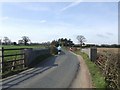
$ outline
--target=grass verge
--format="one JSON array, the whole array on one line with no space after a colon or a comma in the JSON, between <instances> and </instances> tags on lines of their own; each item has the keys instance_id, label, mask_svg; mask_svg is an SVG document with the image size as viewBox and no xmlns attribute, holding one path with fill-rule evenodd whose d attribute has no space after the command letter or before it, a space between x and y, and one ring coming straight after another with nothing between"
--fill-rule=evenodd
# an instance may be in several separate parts
<instances>
[{"instance_id":1,"label":"grass verge","mask_svg":"<svg viewBox=\"0 0 120 90\"><path fill-rule=\"evenodd\" d=\"M79 51L74 51L74 53L75 53L82 56L85 61L85 62L87 65L91 75L92 81L93 86L96 88L106 88L107 87L107 83L105 81L104 77L100 71L99 67L97 67L97 65L95 63L91 62L87 54L84 53Z\"/></svg>"}]
</instances>

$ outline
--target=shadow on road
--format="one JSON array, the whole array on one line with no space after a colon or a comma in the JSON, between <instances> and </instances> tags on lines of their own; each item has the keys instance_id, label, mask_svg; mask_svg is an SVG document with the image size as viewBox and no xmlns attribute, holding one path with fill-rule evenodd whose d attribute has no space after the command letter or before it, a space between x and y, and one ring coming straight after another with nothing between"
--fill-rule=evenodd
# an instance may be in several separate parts
<instances>
[{"instance_id":1,"label":"shadow on road","mask_svg":"<svg viewBox=\"0 0 120 90\"><path fill-rule=\"evenodd\" d=\"M16 76L9 78L5 80L4 79L2 84L3 88L7 89L8 88L13 87L11 86L17 85L22 82L35 76L42 73L51 68L58 66L58 64L55 64L55 63L57 56L53 56L45 60L33 68L33 69L25 71L16 75ZM65 54L66 53L62 52L61 55Z\"/></svg>"},{"instance_id":2,"label":"shadow on road","mask_svg":"<svg viewBox=\"0 0 120 90\"><path fill-rule=\"evenodd\" d=\"M65 55L65 54L62 50L60 54L61 55Z\"/></svg>"}]
</instances>

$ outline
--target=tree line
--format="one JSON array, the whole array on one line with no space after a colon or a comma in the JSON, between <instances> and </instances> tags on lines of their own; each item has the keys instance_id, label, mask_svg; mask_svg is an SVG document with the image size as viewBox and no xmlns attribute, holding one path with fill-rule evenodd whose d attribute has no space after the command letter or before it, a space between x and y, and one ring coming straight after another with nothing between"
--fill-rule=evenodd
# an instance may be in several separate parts
<instances>
[{"instance_id":1,"label":"tree line","mask_svg":"<svg viewBox=\"0 0 120 90\"><path fill-rule=\"evenodd\" d=\"M72 40L70 39L65 38L61 38L57 40L53 40L51 43L51 45L53 45L57 47L58 45L65 46L73 46L74 44Z\"/></svg>"},{"instance_id":2,"label":"tree line","mask_svg":"<svg viewBox=\"0 0 120 90\"><path fill-rule=\"evenodd\" d=\"M5 36L2 41L0 38L0 44L5 45L48 45L46 46L52 45L56 46L60 45L63 46L78 47L86 48L87 47L94 47L92 46L99 47L103 47L112 48L110 47L115 48L119 48L120 46L120 45L116 44L110 44L112 45L106 44L97 45L95 44L85 44L86 40L87 41L85 37L82 35L77 35L76 38L78 40L78 44L74 44L72 40L71 39L63 38L59 38L58 40L54 40L51 42L47 41L49 42L39 43L32 43L29 37L27 36L22 36L20 40L19 39L17 44L17 42L12 42L9 38Z\"/></svg>"},{"instance_id":3,"label":"tree line","mask_svg":"<svg viewBox=\"0 0 120 90\"><path fill-rule=\"evenodd\" d=\"M3 39L3 43L1 39L0 42L2 45L17 45L17 42L12 42L9 38L5 36ZM19 46L20 44L25 45L27 45L29 41L30 42L32 41L28 38L30 37L24 36L20 37L23 39L19 40L18 41Z\"/></svg>"},{"instance_id":4,"label":"tree line","mask_svg":"<svg viewBox=\"0 0 120 90\"><path fill-rule=\"evenodd\" d=\"M46 45L53 45L58 46L58 44L62 45L63 46L70 46L74 45L73 41L70 39L65 38L61 38L57 40L53 40L52 42L47 41L49 42L39 43L32 43L29 37L27 36L22 36L20 40L18 40L18 45L41 45L39 44ZM0 43L2 43L2 45L17 45L17 42L12 42L8 37L4 37L3 39L3 43L1 40Z\"/></svg>"}]
</instances>

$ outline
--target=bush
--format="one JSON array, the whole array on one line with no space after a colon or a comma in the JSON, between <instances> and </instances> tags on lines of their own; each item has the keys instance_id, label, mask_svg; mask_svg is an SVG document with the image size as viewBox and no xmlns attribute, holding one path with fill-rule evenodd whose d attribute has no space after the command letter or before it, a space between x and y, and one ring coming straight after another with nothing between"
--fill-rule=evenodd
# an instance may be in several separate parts
<instances>
[{"instance_id":1,"label":"bush","mask_svg":"<svg viewBox=\"0 0 120 90\"><path fill-rule=\"evenodd\" d=\"M104 74L106 82L108 83L108 87L107 85L108 88L112 88L116 90L120 90L119 75L119 70L120 72L119 68L119 64L120 66L119 61L119 56L118 58L119 54L112 51L107 50L106 53L105 51L104 49L104 52L101 51L100 53L99 51L97 60L98 61L102 64L101 65L97 64L100 66L102 66L102 73ZM105 52L105 54L102 53L104 53Z\"/></svg>"},{"instance_id":2,"label":"bush","mask_svg":"<svg viewBox=\"0 0 120 90\"><path fill-rule=\"evenodd\" d=\"M53 45L51 45L50 48L50 53L54 55L56 55L58 52L57 47Z\"/></svg>"}]
</instances>

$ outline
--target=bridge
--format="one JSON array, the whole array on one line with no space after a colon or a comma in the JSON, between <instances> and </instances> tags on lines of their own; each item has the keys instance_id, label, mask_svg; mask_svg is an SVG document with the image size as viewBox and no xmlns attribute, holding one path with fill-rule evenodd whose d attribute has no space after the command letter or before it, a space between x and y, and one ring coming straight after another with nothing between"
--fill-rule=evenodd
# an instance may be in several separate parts
<instances>
[{"instance_id":1,"label":"bridge","mask_svg":"<svg viewBox=\"0 0 120 90\"><path fill-rule=\"evenodd\" d=\"M2 88L7 88L5 89L14 88L62 88L60 87L64 88L68 88L71 85L72 81L74 78L78 68L79 62L77 56L76 56L70 52L66 51L62 51L60 55L53 56L45 60L33 68L27 70L18 74L12 76L4 79L2 81Z\"/></svg>"}]
</instances>

